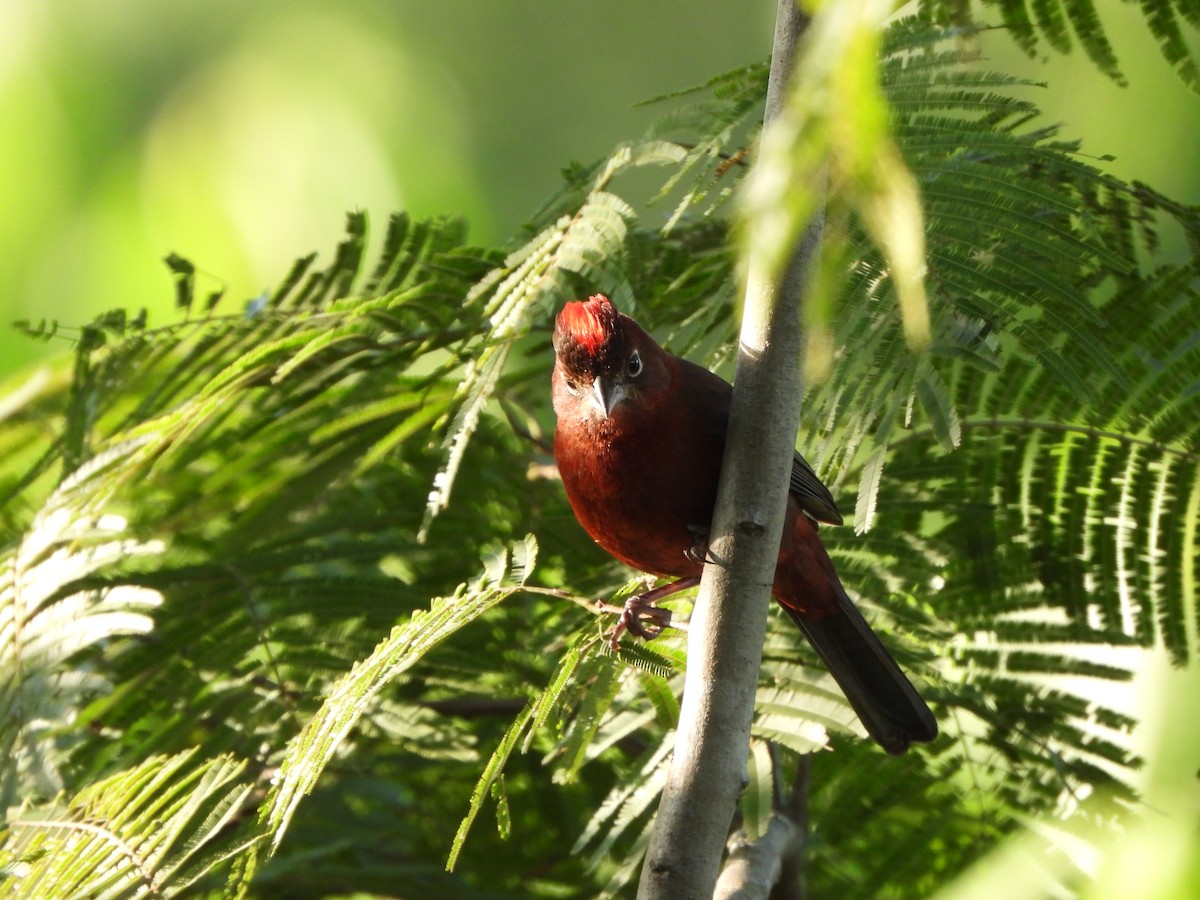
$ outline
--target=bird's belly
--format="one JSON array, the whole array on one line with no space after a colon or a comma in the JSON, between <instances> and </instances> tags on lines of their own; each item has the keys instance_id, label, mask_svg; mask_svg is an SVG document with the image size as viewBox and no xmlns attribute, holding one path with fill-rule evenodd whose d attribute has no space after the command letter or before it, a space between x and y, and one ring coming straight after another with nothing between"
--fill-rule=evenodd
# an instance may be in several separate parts
<instances>
[{"instance_id":1,"label":"bird's belly","mask_svg":"<svg viewBox=\"0 0 1200 900\"><path fill-rule=\"evenodd\" d=\"M706 531L710 524L715 486L688 484L686 474L677 468L648 464L647 451L626 455L613 447L583 455L560 454L559 467L569 502L582 526L603 549L629 566L655 575L678 577L698 575L703 567L688 555L697 544L696 529Z\"/></svg>"},{"instance_id":2,"label":"bird's belly","mask_svg":"<svg viewBox=\"0 0 1200 900\"><path fill-rule=\"evenodd\" d=\"M584 527L602 548L627 565L645 572L661 576L683 577L700 574L702 566L689 557L689 552L696 544L697 539L681 521L669 517L657 516L643 507L640 512L640 521L632 521L625 516L600 514L587 517Z\"/></svg>"}]
</instances>

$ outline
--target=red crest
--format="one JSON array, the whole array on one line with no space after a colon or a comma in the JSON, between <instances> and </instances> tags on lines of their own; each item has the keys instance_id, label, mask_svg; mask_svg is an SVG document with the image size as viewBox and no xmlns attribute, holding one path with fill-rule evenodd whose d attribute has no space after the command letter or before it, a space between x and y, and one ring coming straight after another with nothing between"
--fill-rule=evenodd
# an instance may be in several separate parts
<instances>
[{"instance_id":1,"label":"red crest","mask_svg":"<svg viewBox=\"0 0 1200 900\"><path fill-rule=\"evenodd\" d=\"M556 319L556 331L564 336L568 336L590 355L595 356L616 331L617 321L617 309L605 295L592 295L587 301L573 301L566 304Z\"/></svg>"}]
</instances>

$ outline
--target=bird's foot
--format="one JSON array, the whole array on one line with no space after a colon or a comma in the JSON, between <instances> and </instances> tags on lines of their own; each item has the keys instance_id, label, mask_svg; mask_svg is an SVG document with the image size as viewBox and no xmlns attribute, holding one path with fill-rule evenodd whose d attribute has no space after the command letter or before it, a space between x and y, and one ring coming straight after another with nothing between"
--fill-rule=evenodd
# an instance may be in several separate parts
<instances>
[{"instance_id":1,"label":"bird's foot","mask_svg":"<svg viewBox=\"0 0 1200 900\"><path fill-rule=\"evenodd\" d=\"M729 569L729 563L713 553L708 546L708 540L709 530L700 526L689 526L688 531L694 535L694 544L685 551L684 555L691 561L702 565L707 564L713 564L725 569Z\"/></svg>"},{"instance_id":2,"label":"bird's foot","mask_svg":"<svg viewBox=\"0 0 1200 900\"><path fill-rule=\"evenodd\" d=\"M669 625L672 614L670 610L655 606L642 600L645 595L636 595L627 601L611 636L610 645L614 651L618 650L620 635L626 631L647 640L657 637ZM652 623L648 629L646 622Z\"/></svg>"},{"instance_id":3,"label":"bird's foot","mask_svg":"<svg viewBox=\"0 0 1200 900\"><path fill-rule=\"evenodd\" d=\"M629 598L626 602L610 640L610 646L615 651L619 648L619 637L626 631L646 640L651 640L659 636L670 623L672 612L655 605L658 600L697 585L701 579L697 576L681 579Z\"/></svg>"}]
</instances>

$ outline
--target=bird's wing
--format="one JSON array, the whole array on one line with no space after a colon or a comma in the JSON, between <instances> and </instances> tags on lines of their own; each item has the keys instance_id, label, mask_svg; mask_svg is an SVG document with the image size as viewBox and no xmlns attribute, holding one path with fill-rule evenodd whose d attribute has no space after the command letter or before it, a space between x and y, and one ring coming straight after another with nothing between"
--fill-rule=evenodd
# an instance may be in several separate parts
<instances>
[{"instance_id":1,"label":"bird's wing","mask_svg":"<svg viewBox=\"0 0 1200 900\"><path fill-rule=\"evenodd\" d=\"M722 448L725 440L732 394L732 387L717 375L686 360L675 358L680 373L684 373L688 380L687 402L691 404L689 421L705 423ZM797 452L794 457L789 488L803 510L819 522L836 525L843 525L843 519L830 492L819 479L807 461ZM715 482L712 487L715 493Z\"/></svg>"},{"instance_id":2,"label":"bird's wing","mask_svg":"<svg viewBox=\"0 0 1200 900\"><path fill-rule=\"evenodd\" d=\"M819 522L837 525L843 524L843 519L829 490L819 479L812 468L799 452L795 452L790 480L790 491L796 498L801 508Z\"/></svg>"}]
</instances>

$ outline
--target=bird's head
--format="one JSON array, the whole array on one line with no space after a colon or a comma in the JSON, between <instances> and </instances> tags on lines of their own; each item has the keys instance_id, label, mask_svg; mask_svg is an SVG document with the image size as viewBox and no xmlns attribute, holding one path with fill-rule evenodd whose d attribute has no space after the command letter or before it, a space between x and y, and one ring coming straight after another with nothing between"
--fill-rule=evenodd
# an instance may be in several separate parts
<instances>
[{"instance_id":1,"label":"bird's head","mask_svg":"<svg viewBox=\"0 0 1200 900\"><path fill-rule=\"evenodd\" d=\"M553 341L561 387L572 399L585 401L601 418L609 418L621 404L640 401L648 390L667 378L664 362L665 353L635 321L619 312L608 298L602 295L594 295L587 300L568 302L557 316Z\"/></svg>"}]
</instances>

